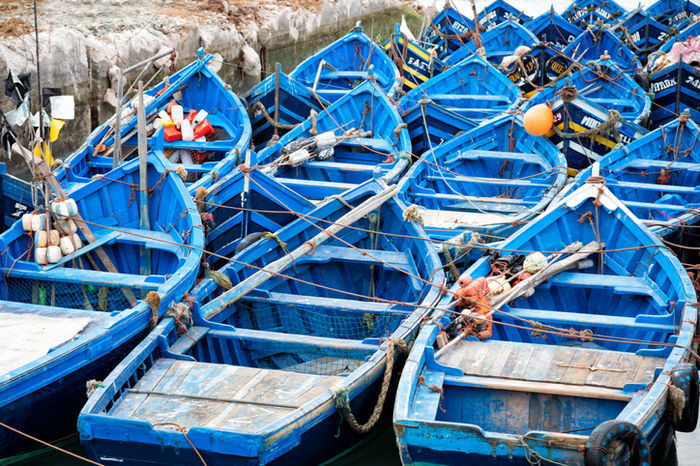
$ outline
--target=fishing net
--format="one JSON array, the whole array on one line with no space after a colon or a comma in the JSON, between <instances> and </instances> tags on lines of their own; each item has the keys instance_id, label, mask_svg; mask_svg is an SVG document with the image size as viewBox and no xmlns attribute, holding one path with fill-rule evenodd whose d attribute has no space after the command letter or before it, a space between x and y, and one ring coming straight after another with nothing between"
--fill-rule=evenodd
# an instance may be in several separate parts
<instances>
[{"instance_id":1,"label":"fishing net","mask_svg":"<svg viewBox=\"0 0 700 466\"><path fill-rule=\"evenodd\" d=\"M120 288L116 287L99 286L87 284L83 285L79 284L28 279L22 278L5 277L6 296L8 300L25 303L95 311L110 312L129 309L131 305ZM130 290L138 296L138 290Z\"/></svg>"}]
</instances>

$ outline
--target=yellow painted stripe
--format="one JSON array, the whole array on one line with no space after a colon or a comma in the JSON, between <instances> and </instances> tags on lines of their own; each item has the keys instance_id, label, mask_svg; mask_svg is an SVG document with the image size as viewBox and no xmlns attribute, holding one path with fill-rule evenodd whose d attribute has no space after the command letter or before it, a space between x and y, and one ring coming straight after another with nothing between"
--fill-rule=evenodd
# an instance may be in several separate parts
<instances>
[{"instance_id":1,"label":"yellow painted stripe","mask_svg":"<svg viewBox=\"0 0 700 466\"><path fill-rule=\"evenodd\" d=\"M601 136L595 135L595 141L606 146L611 149L617 144L612 141ZM575 123L570 122L568 127L578 133L580 132L587 131L587 129ZM564 128L564 123L561 123L555 126L562 132ZM551 130L546 134L547 137L551 137L555 135L555 131ZM590 136L584 136L590 138Z\"/></svg>"},{"instance_id":2,"label":"yellow painted stripe","mask_svg":"<svg viewBox=\"0 0 700 466\"><path fill-rule=\"evenodd\" d=\"M414 76L422 80L423 81L427 81L429 78L416 70L408 67L409 66L405 65L403 67L404 71L405 71Z\"/></svg>"}]
</instances>

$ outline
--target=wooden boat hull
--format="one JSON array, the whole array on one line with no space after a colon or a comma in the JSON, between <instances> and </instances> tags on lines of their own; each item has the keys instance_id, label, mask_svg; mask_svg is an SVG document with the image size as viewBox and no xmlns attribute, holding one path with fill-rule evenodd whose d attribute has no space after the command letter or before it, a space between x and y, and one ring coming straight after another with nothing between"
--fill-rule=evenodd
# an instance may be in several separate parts
<instances>
[{"instance_id":1,"label":"wooden boat hull","mask_svg":"<svg viewBox=\"0 0 700 466\"><path fill-rule=\"evenodd\" d=\"M528 15L502 0L494 0L491 4L487 5L477 16L481 25L485 27L487 31L493 29L503 22L510 21L520 24L525 24L531 19Z\"/></svg>"},{"instance_id":2,"label":"wooden boat hull","mask_svg":"<svg viewBox=\"0 0 700 466\"><path fill-rule=\"evenodd\" d=\"M563 50L563 54L567 57L583 63L600 60L607 54L610 60L616 63L622 71L631 75L640 70L641 70L641 63L634 53L615 35L605 28L599 28L595 30L585 30Z\"/></svg>"},{"instance_id":3,"label":"wooden boat hull","mask_svg":"<svg viewBox=\"0 0 700 466\"><path fill-rule=\"evenodd\" d=\"M407 125L414 154L419 155L447 141L459 132L468 130L489 119L506 112L515 110L519 106L522 95L519 89L480 56L471 56L407 94L399 100L403 120ZM474 76L474 79L464 79L463 76Z\"/></svg>"},{"instance_id":4,"label":"wooden boat hull","mask_svg":"<svg viewBox=\"0 0 700 466\"><path fill-rule=\"evenodd\" d=\"M446 307L453 297L444 298L433 317L437 323L426 325L414 345L399 383L394 413L395 432L404 463L432 463L527 464L527 459L584 465L584 457L593 456L620 432L621 425L633 432L641 463L652 464L653 448L666 445L669 432L669 384L680 387L673 373L687 373L698 384L694 363L687 364L698 315L695 290L678 261L602 183L589 183L577 190L498 246L504 254L526 254L539 250L555 251L575 238L583 244L606 244L604 253L593 252L588 263L546 277L547 281L534 287L534 292L496 304L491 337L481 340L469 335L438 351L435 346L439 331L451 332L445 325L461 312ZM466 271L474 278L489 276L494 262L483 256ZM563 327L578 332L586 328L593 340L575 338L573 332L554 330ZM625 452L613 460L614 464L626 464ZM595 435L610 426L610 437Z\"/></svg>"},{"instance_id":5,"label":"wooden boat hull","mask_svg":"<svg viewBox=\"0 0 700 466\"><path fill-rule=\"evenodd\" d=\"M333 244L317 243L312 253L297 258L279 271L289 275L274 278L249 291L239 284L231 293L241 293L239 301L225 305L226 294L213 280L205 280L192 291L194 324L181 339L173 322L164 321L115 369L85 405L79 420L80 437L89 455L99 461L111 458L136 464L155 463L189 464L197 457L182 433L161 422L188 425L187 436L208 464L316 463L335 454L356 440L339 414L334 395L341 383L347 390L350 406L362 423L375 405L387 358L399 358L398 352L389 353L386 337L408 341L416 334L426 310L439 297L439 284L444 280L436 254L427 245L422 232L415 222L400 222L404 206L391 198L395 191L380 182L369 182L317 207L308 218L338 219L355 210L346 205L359 206L382 195L381 211L373 203L370 217L350 222L354 230L341 230ZM284 246L270 238L240 252L221 272L236 281L258 276L246 263L275 270L275 260L308 243L320 231L301 218L275 233ZM373 273L377 275L376 303L331 290L318 291L314 283L337 288L341 282L349 285L343 292L364 293ZM377 235L392 233L391 242L363 231L372 221L380 226ZM391 297L395 301L419 299L419 306L394 305L384 300ZM188 372L186 378L169 378L180 370ZM375 254L390 262L379 268ZM175 406L173 410L157 408L152 403ZM139 439L125 449L126 437ZM154 396L133 404L140 395ZM411 277L398 270L414 270ZM312 283L289 279L291 273L298 278ZM344 244L369 249L362 252ZM225 399L232 403L226 407L220 404ZM414 277L429 278L427 284Z\"/></svg>"},{"instance_id":6,"label":"wooden boat hull","mask_svg":"<svg viewBox=\"0 0 700 466\"><path fill-rule=\"evenodd\" d=\"M499 65L504 58L510 55L520 46L532 47L539 42L536 36L526 27L514 21L507 21L499 24L489 31L482 33L480 37L481 45L485 48L487 60L497 66ZM473 41L469 41L463 45L449 56L444 59L446 65L454 65L476 53L476 47Z\"/></svg>"},{"instance_id":7,"label":"wooden boat hull","mask_svg":"<svg viewBox=\"0 0 700 466\"><path fill-rule=\"evenodd\" d=\"M176 150L183 149L198 156L203 160L190 163L168 162L173 170L177 164L188 171L187 183L192 193L199 187L209 187L218 176L223 176L242 160L250 144L251 128L246 109L238 97L222 79L207 66L212 55L204 56L202 49L194 62L169 77L172 85L167 87L164 81L143 93L155 99L145 108L148 124L154 120L160 110L165 110L177 92L182 94L181 102L185 111L205 109L209 112L208 120L216 131L216 140L205 142L175 140L171 142L165 141L162 129L157 130L147 140L147 147L164 152L166 156L172 156ZM56 176L68 192L85 185L94 175L104 175L113 169L113 159L111 153L114 140L110 119L94 130L80 148L66 158L64 165L56 170ZM133 115L122 122L121 131L123 160L133 158L137 143L136 124L137 117Z\"/></svg>"},{"instance_id":8,"label":"wooden boat hull","mask_svg":"<svg viewBox=\"0 0 700 466\"><path fill-rule=\"evenodd\" d=\"M113 342L113 346L99 357L95 357L89 349L84 350L83 355L77 355L91 362L71 371L59 379L52 381L40 390L34 391L5 405L0 408L0 417L4 423L32 436L53 444L75 435L76 431L77 415L87 399L86 392L86 380L103 380L109 373L147 334L146 329L150 316L145 314L133 325L141 330L134 332L126 324L115 328L104 336ZM42 448L41 444L3 428L0 431L0 458L12 462L12 457ZM49 412L51 419L46 419Z\"/></svg>"},{"instance_id":9,"label":"wooden boat hull","mask_svg":"<svg viewBox=\"0 0 700 466\"><path fill-rule=\"evenodd\" d=\"M590 24L594 24L599 20L605 23L610 23L625 14L626 10L615 2L610 0L603 2L596 0L574 0L571 4L562 14L565 19L573 24L585 29Z\"/></svg>"},{"instance_id":10,"label":"wooden boat hull","mask_svg":"<svg viewBox=\"0 0 700 466\"><path fill-rule=\"evenodd\" d=\"M131 183L139 176L137 159L112 172L113 180L94 180L71 194L97 241L63 258L62 268L55 264L42 267L35 263L32 243L18 221L0 237L2 276L0 312L4 320L12 319L18 326L17 332L29 332L20 352L32 355L10 363L5 359L0 379L0 408L4 419L16 421L11 427L49 441L60 439L74 431L72 422L85 398L85 382L91 378L102 378L125 353L131 349L145 333L155 313L143 298L148 291L155 291L162 300L161 306L154 303L155 312L161 315L194 284L203 248L203 231L191 197L177 175L167 171L167 161L153 152L148 158L147 180L152 190L148 197L150 225L156 230L129 228L139 221L139 201L127 203ZM41 446L0 428L0 456L13 456ZM115 271L110 273L83 261L98 243L114 265ZM51 328L75 325L75 330L60 339L51 335ZM140 253L141 248L148 252L152 267L149 274L142 269L144 262ZM4 351L18 351L14 342L18 333L6 337ZM53 347L48 353L37 341L48 337ZM160 203L161 197L167 197L167 206ZM112 207L120 201L124 204L116 210Z\"/></svg>"},{"instance_id":11,"label":"wooden boat hull","mask_svg":"<svg viewBox=\"0 0 700 466\"><path fill-rule=\"evenodd\" d=\"M460 37L466 34L475 27L474 21L463 15L457 10L451 7L447 6L440 11L432 20L423 37L421 38L423 42L430 44L430 48L435 48L439 59L443 60L448 56L460 48L468 39Z\"/></svg>"},{"instance_id":12,"label":"wooden boat hull","mask_svg":"<svg viewBox=\"0 0 700 466\"><path fill-rule=\"evenodd\" d=\"M279 182L308 199L320 200L341 193L375 177L390 183L395 182L408 166L411 150L411 144L408 133L395 106L388 97L374 82L366 81L339 99L313 119L309 119L282 137L279 141L255 154L254 161ZM333 148L333 155L324 159L315 154L302 162L294 163L284 159L284 154L297 151L290 149L302 141L309 147L313 147L314 137L332 132L335 141L339 141ZM365 136L346 136L348 131L353 128L364 132Z\"/></svg>"},{"instance_id":13,"label":"wooden boat hull","mask_svg":"<svg viewBox=\"0 0 700 466\"><path fill-rule=\"evenodd\" d=\"M690 65L680 61L649 76L650 91L653 96L653 101L651 113L651 119L652 127L661 126L674 119L679 117L682 112L689 111L692 119L700 121L700 72Z\"/></svg>"},{"instance_id":14,"label":"wooden boat hull","mask_svg":"<svg viewBox=\"0 0 700 466\"><path fill-rule=\"evenodd\" d=\"M302 62L291 72L290 77L307 87L324 99L331 103L335 102L353 89L357 83L366 81L371 72L379 87L392 98L401 85L399 78L399 72L396 66L384 52L381 47L365 34L363 27L360 24L343 37L337 40Z\"/></svg>"},{"instance_id":15,"label":"wooden boat hull","mask_svg":"<svg viewBox=\"0 0 700 466\"><path fill-rule=\"evenodd\" d=\"M284 445L286 451L283 456L270 460L251 457L256 448L264 456L265 445L254 438L243 438L236 434L223 435L213 444L203 432L193 429L187 435L208 465L244 465L267 464L284 465L319 464L345 450L364 438L352 430L338 411L315 420L309 429L289 439L290 445ZM106 458L113 458L135 465L159 464L166 465L191 465L200 461L197 454L181 435L152 429L147 426L121 425L123 436L129 435L128 440L121 436L118 425L104 423L96 416L82 414L78 423L82 445L89 457L106 463ZM351 402L352 409L359 419L368 419L381 388L381 373L376 378L368 383ZM386 402L387 407L393 405L393 391ZM394 376L395 383L399 376Z\"/></svg>"},{"instance_id":16,"label":"wooden boat hull","mask_svg":"<svg viewBox=\"0 0 700 466\"><path fill-rule=\"evenodd\" d=\"M695 224L700 220L700 191L697 187L700 183L696 168L700 160L700 148L695 148L695 141L699 137L700 129L693 119L683 121L676 119L618 150L611 152L594 167L607 181L608 186L643 223L656 235L666 237L688 226ZM576 186L583 184L591 175L595 169L591 167L581 173L575 182ZM661 179L661 169L668 173L667 180Z\"/></svg>"},{"instance_id":17,"label":"wooden boat hull","mask_svg":"<svg viewBox=\"0 0 700 466\"><path fill-rule=\"evenodd\" d=\"M286 126L299 124L308 118L311 110L319 112L330 104L313 93L305 86L297 82L279 70L278 72L272 74L245 93L242 97L245 102L249 112L252 130L252 144L259 150L265 147L276 133L280 138L290 130ZM275 131L275 125L269 122L268 118L274 120L276 114L280 125ZM265 110L264 113L258 105L262 105ZM280 104L276 113L276 103ZM274 94L277 87L277 96Z\"/></svg>"},{"instance_id":18,"label":"wooden boat hull","mask_svg":"<svg viewBox=\"0 0 700 466\"><path fill-rule=\"evenodd\" d=\"M432 239L446 241L466 231L482 234L486 243L509 235L546 207L565 182L565 158L552 143L546 139L529 135L522 127L522 120L517 116L503 115L489 120L474 128L425 153L399 182L399 196L408 204L416 204L420 209L425 230Z\"/></svg>"}]
</instances>

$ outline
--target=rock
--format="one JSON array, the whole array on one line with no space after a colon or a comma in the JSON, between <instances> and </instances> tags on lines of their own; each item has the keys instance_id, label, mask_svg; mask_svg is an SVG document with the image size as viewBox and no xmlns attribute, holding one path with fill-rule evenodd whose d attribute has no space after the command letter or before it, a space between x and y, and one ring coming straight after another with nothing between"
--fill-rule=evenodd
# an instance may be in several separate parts
<instances>
[{"instance_id":1,"label":"rock","mask_svg":"<svg viewBox=\"0 0 700 466\"><path fill-rule=\"evenodd\" d=\"M243 71L246 75L259 77L261 72L261 64L260 57L257 53L253 48L246 44L245 44L241 51L242 65Z\"/></svg>"}]
</instances>

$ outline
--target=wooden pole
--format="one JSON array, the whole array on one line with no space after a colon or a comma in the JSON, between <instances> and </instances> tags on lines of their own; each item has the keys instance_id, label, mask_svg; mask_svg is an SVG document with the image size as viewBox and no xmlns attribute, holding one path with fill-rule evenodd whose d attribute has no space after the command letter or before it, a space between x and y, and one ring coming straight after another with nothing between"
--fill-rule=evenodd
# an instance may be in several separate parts
<instances>
[{"instance_id":1,"label":"wooden pole","mask_svg":"<svg viewBox=\"0 0 700 466\"><path fill-rule=\"evenodd\" d=\"M319 234L296 249L273 262L233 287L208 303L206 307L213 308L204 318L211 319L228 307L272 277L279 273L302 256L314 250L321 243L332 237L346 225L350 225L380 206L387 200L391 198L397 193L398 189L396 185L392 185L368 199L338 219L334 224L323 230Z\"/></svg>"},{"instance_id":2,"label":"wooden pole","mask_svg":"<svg viewBox=\"0 0 700 466\"><path fill-rule=\"evenodd\" d=\"M137 116L138 138L139 171L140 179L140 229L145 230L150 230L149 213L148 209L147 162L146 129L146 123L143 93L143 81L138 81L138 107ZM146 275L150 274L150 255L144 246L141 247L141 274Z\"/></svg>"},{"instance_id":3,"label":"wooden pole","mask_svg":"<svg viewBox=\"0 0 700 466\"><path fill-rule=\"evenodd\" d=\"M117 82L117 109L115 117L114 144L112 169L115 169L120 164L121 158L121 118L122 106L121 102L123 98L123 74L120 67Z\"/></svg>"},{"instance_id":4,"label":"wooden pole","mask_svg":"<svg viewBox=\"0 0 700 466\"><path fill-rule=\"evenodd\" d=\"M279 78L280 64L276 62L275 71L275 85L274 102L275 106L274 111L274 135L277 136L278 134L279 112Z\"/></svg>"},{"instance_id":5,"label":"wooden pole","mask_svg":"<svg viewBox=\"0 0 700 466\"><path fill-rule=\"evenodd\" d=\"M248 209L248 203L250 188L250 179L248 175L244 175L244 188L241 194L241 204L243 217L242 234L243 238L249 234L249 221L252 213ZM249 148L246 152L245 162L245 166L248 170L250 168L251 160L251 152L252 152Z\"/></svg>"},{"instance_id":6,"label":"wooden pole","mask_svg":"<svg viewBox=\"0 0 700 466\"><path fill-rule=\"evenodd\" d=\"M26 160L30 161L30 165L34 166L41 174L45 176L52 189L63 199L68 199L67 195L56 178L50 170L45 160L36 158L30 151L19 144L15 142L12 146L12 150L18 153ZM96 242L96 238L79 212L71 217L85 237L88 243ZM112 261L102 248L96 248L95 252L107 270L110 272L119 273ZM131 305L137 301L130 289L120 289Z\"/></svg>"}]
</instances>

